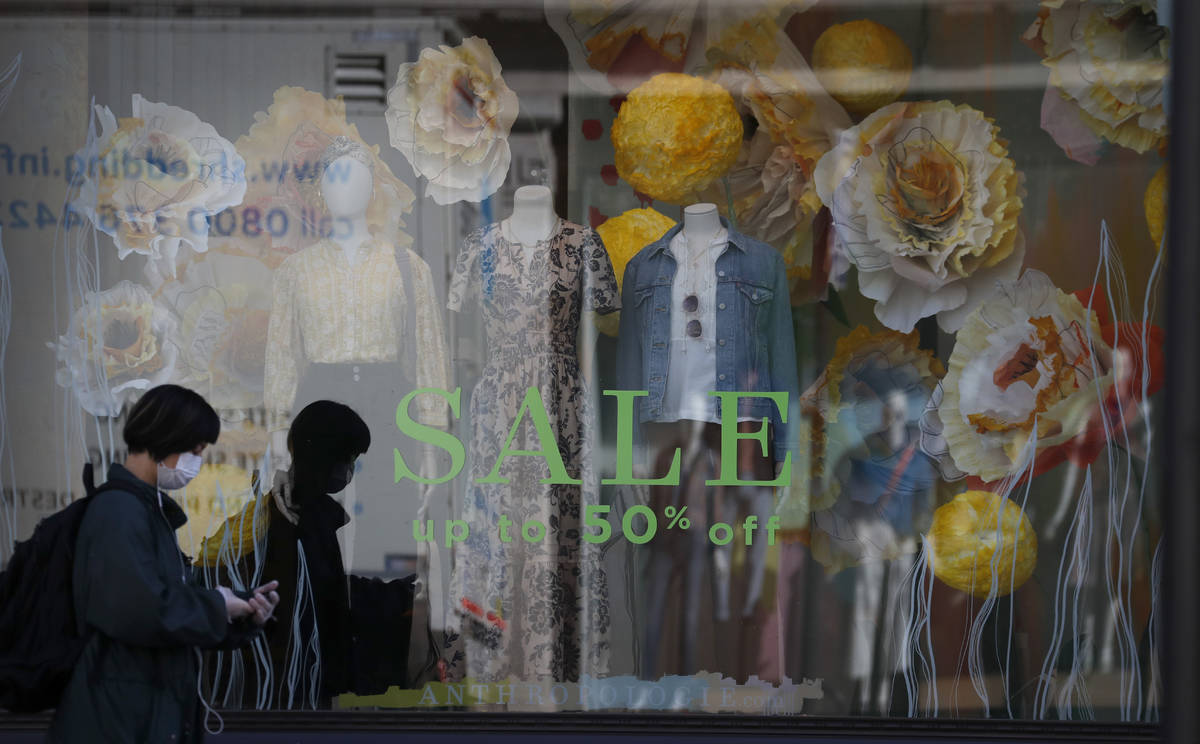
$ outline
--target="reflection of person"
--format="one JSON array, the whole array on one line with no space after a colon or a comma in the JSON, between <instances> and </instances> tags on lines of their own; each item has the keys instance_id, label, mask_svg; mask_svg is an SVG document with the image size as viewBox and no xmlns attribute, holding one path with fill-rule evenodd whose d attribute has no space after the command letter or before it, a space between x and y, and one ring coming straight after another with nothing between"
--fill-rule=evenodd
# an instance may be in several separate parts
<instances>
[{"instance_id":1,"label":"reflection of person","mask_svg":"<svg viewBox=\"0 0 1200 744\"><path fill-rule=\"evenodd\" d=\"M197 393L175 385L164 385L148 390L131 410L123 434L130 453L122 464L111 465L107 481L117 487L95 495L79 527L73 566L74 609L79 623L89 637L57 709L47 740L57 742L196 742L202 740L203 726L197 688L196 647L233 647L248 642L271 615L278 600L275 581L261 586L245 601L225 586L207 590L191 582L191 570L178 545L175 531L188 520L181 506L158 489L180 489L199 472L201 452L218 438L220 425L216 412Z\"/></svg>"},{"instance_id":2,"label":"reflection of person","mask_svg":"<svg viewBox=\"0 0 1200 744\"><path fill-rule=\"evenodd\" d=\"M217 576L235 574L247 584L258 574L280 577L278 620L265 631L271 666L269 677L251 660L243 658L244 679L225 677L215 681L215 699L223 700L230 684L241 684L244 707L328 708L334 695L349 691L365 694L385 692L389 684L405 684L414 577L388 582L347 576L337 534L351 519L332 494L344 491L356 474L356 460L368 450L372 438L365 423L355 411L341 403L321 399L308 405L296 416L286 436L292 467L275 474L273 488L231 519L203 546L201 559ZM230 664L212 665L214 669L229 670Z\"/></svg>"}]
</instances>

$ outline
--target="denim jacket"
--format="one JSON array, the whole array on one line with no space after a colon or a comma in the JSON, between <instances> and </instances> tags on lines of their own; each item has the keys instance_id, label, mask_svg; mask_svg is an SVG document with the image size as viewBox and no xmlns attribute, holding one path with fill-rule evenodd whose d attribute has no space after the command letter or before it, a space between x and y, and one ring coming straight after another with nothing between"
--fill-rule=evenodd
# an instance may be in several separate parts
<instances>
[{"instance_id":1,"label":"denim jacket","mask_svg":"<svg viewBox=\"0 0 1200 744\"><path fill-rule=\"evenodd\" d=\"M793 449L799 405L799 387L787 273L781 254L771 246L731 230L726 219L721 220L729 234L729 247L717 258L716 391L787 392L790 425L783 424L776 402L766 398L740 398L738 415L770 420L773 426L774 457L779 462ZM649 395L635 399L635 441L641 442L640 424L657 420L662 415L670 351L670 323L672 286L677 264L669 249L670 241L683 227L678 225L641 251L626 265L622 285L622 305L618 341L617 380L619 389L649 391ZM717 399L717 414L721 416L721 400Z\"/></svg>"}]
</instances>

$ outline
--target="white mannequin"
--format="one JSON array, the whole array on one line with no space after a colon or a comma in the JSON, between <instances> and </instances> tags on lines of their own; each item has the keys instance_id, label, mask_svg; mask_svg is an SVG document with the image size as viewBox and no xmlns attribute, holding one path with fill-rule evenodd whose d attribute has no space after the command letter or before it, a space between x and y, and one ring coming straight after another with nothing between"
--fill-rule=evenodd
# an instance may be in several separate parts
<instances>
[{"instance_id":1,"label":"white mannequin","mask_svg":"<svg viewBox=\"0 0 1200 744\"><path fill-rule=\"evenodd\" d=\"M370 168L360 160L350 155L345 155L331 162L322 175L320 186L320 191L329 214L335 219L330 239L341 247L349 263L353 266L359 255L359 250L365 241L371 237L367 220L367 211L374 194L374 179ZM290 457L286 444L287 430L278 430L271 433L272 460L280 465L276 469L285 469L290 466ZM424 451L422 475L431 478L436 470L435 462L436 452L426 444Z\"/></svg>"},{"instance_id":2,"label":"white mannequin","mask_svg":"<svg viewBox=\"0 0 1200 744\"><path fill-rule=\"evenodd\" d=\"M547 186L534 185L520 187L514 193L514 211L501 225L502 231L510 241L519 244L528 251L553 235L559 219L554 211L553 194Z\"/></svg>"},{"instance_id":3,"label":"white mannequin","mask_svg":"<svg viewBox=\"0 0 1200 744\"><path fill-rule=\"evenodd\" d=\"M334 222L331 239L342 247L348 262L353 265L358 255L358 248L370 237L366 214L375 187L370 167L354 157L345 155L332 162L323 173L320 186L326 207Z\"/></svg>"},{"instance_id":4,"label":"white mannequin","mask_svg":"<svg viewBox=\"0 0 1200 744\"><path fill-rule=\"evenodd\" d=\"M683 214L683 226L682 231L688 243L689 252L694 253L707 248L712 239L722 228L717 207L711 203L698 203L685 208Z\"/></svg>"},{"instance_id":5,"label":"white mannequin","mask_svg":"<svg viewBox=\"0 0 1200 744\"><path fill-rule=\"evenodd\" d=\"M690 540L686 574L683 578L685 608L682 635L682 666L685 672L695 671L695 641L699 633L701 567L707 551L711 559L714 619L721 623L731 619L730 595L732 544L721 546L710 545L702 530L696 530ZM686 421L688 434L681 460L683 464L682 487L686 495L684 503L706 503L704 479L707 457L703 439L706 421ZM707 250L723 227L717 207L711 203L697 203L684 208L681 233L686 241L689 256L697 256ZM669 585L672 568L669 559L660 559L650 566L649 628L645 643L651 667L655 667L666 593L657 589ZM711 514L714 521L735 522L739 503L747 504L749 512L765 520L773 510L771 488L765 486L730 488L718 486L725 493L723 513ZM765 570L767 542L758 538L748 550L746 564L747 586L740 617L747 618L751 616L760 598ZM706 466L719 469L719 454L713 453L713 461ZM783 462L775 462L775 471L777 478L782 469Z\"/></svg>"}]
</instances>

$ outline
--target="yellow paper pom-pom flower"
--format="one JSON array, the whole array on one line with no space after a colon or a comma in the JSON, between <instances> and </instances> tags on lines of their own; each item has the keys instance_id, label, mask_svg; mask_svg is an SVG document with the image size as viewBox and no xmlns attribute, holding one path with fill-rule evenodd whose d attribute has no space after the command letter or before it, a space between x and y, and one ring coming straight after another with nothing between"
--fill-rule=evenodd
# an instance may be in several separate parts
<instances>
[{"instance_id":1,"label":"yellow paper pom-pom flower","mask_svg":"<svg viewBox=\"0 0 1200 744\"><path fill-rule=\"evenodd\" d=\"M1166 227L1166 209L1168 174L1167 165L1162 165L1152 178L1147 187L1144 196L1144 209L1150 235L1156 249L1160 251Z\"/></svg>"},{"instance_id":2,"label":"yellow paper pom-pom flower","mask_svg":"<svg viewBox=\"0 0 1200 744\"><path fill-rule=\"evenodd\" d=\"M898 99L907 89L912 71L912 55L905 43L890 28L869 20L857 20L827 28L815 42L812 58L814 71L825 89L852 114L865 115Z\"/></svg>"},{"instance_id":3,"label":"yellow paper pom-pom flower","mask_svg":"<svg viewBox=\"0 0 1200 744\"><path fill-rule=\"evenodd\" d=\"M950 586L984 599L993 591L993 575L995 580L995 596L1005 596L1025 583L1033 573L1037 557L1037 539L1029 520L1017 504L997 494L985 491L966 491L935 511L927 538L934 575Z\"/></svg>"},{"instance_id":4,"label":"yellow paper pom-pom flower","mask_svg":"<svg viewBox=\"0 0 1200 744\"><path fill-rule=\"evenodd\" d=\"M252 499L251 486L251 473L236 465L207 463L203 465L195 478L182 489L170 493L185 508L189 517L188 523L180 531L180 543L189 550L201 544L209 530L223 523L227 515L239 512Z\"/></svg>"},{"instance_id":5,"label":"yellow paper pom-pom flower","mask_svg":"<svg viewBox=\"0 0 1200 744\"><path fill-rule=\"evenodd\" d=\"M606 248L612 263L619 287L621 286L625 266L641 249L658 239L675 225L675 221L652 208L640 208L627 211L618 216L608 219L596 228Z\"/></svg>"},{"instance_id":6,"label":"yellow paper pom-pom flower","mask_svg":"<svg viewBox=\"0 0 1200 744\"><path fill-rule=\"evenodd\" d=\"M676 224L672 219L651 208L640 208L626 211L619 216L608 219L596 228L608 252L619 286L622 282L625 266L641 249L658 239ZM596 326L602 332L616 337L619 323L619 312L596 317Z\"/></svg>"},{"instance_id":7,"label":"yellow paper pom-pom flower","mask_svg":"<svg viewBox=\"0 0 1200 744\"><path fill-rule=\"evenodd\" d=\"M663 73L653 77L633 90L623 104L611 132L618 174L640 192L659 200L677 202L702 189L726 173L738 157L743 137L742 123L730 94L718 84L697 77L675 73Z\"/></svg>"}]
</instances>

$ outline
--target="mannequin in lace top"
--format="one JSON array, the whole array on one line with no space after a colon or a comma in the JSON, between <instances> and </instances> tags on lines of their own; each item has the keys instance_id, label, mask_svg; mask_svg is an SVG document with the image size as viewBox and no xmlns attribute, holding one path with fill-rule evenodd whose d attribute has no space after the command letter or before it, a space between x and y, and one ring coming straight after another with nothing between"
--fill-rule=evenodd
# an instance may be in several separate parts
<instances>
[{"instance_id":1,"label":"mannequin in lace top","mask_svg":"<svg viewBox=\"0 0 1200 744\"><path fill-rule=\"evenodd\" d=\"M358 141L339 136L325 151L320 161L321 193L334 224L332 235L289 257L276 272L266 357L264 401L278 428L271 436L275 468L287 468L284 434L291 415L316 399L333 399L347 404L364 417L377 444L364 458L363 470L345 496L345 507L363 518L354 522L360 550L354 551L354 533L345 536L348 563L370 569L382 569L384 554L401 525L414 516L419 493L414 484L394 483L393 447L399 449L408 463L421 463L425 474L433 472L432 451L396 432L395 407L413 388L448 388L447 357L440 314L429 266L414 252L385 243L368 232L366 213L373 194L375 155ZM419 396L412 405L411 416L422 424L446 428L447 412L444 400L435 396ZM412 499L400 508L400 499Z\"/></svg>"}]
</instances>

